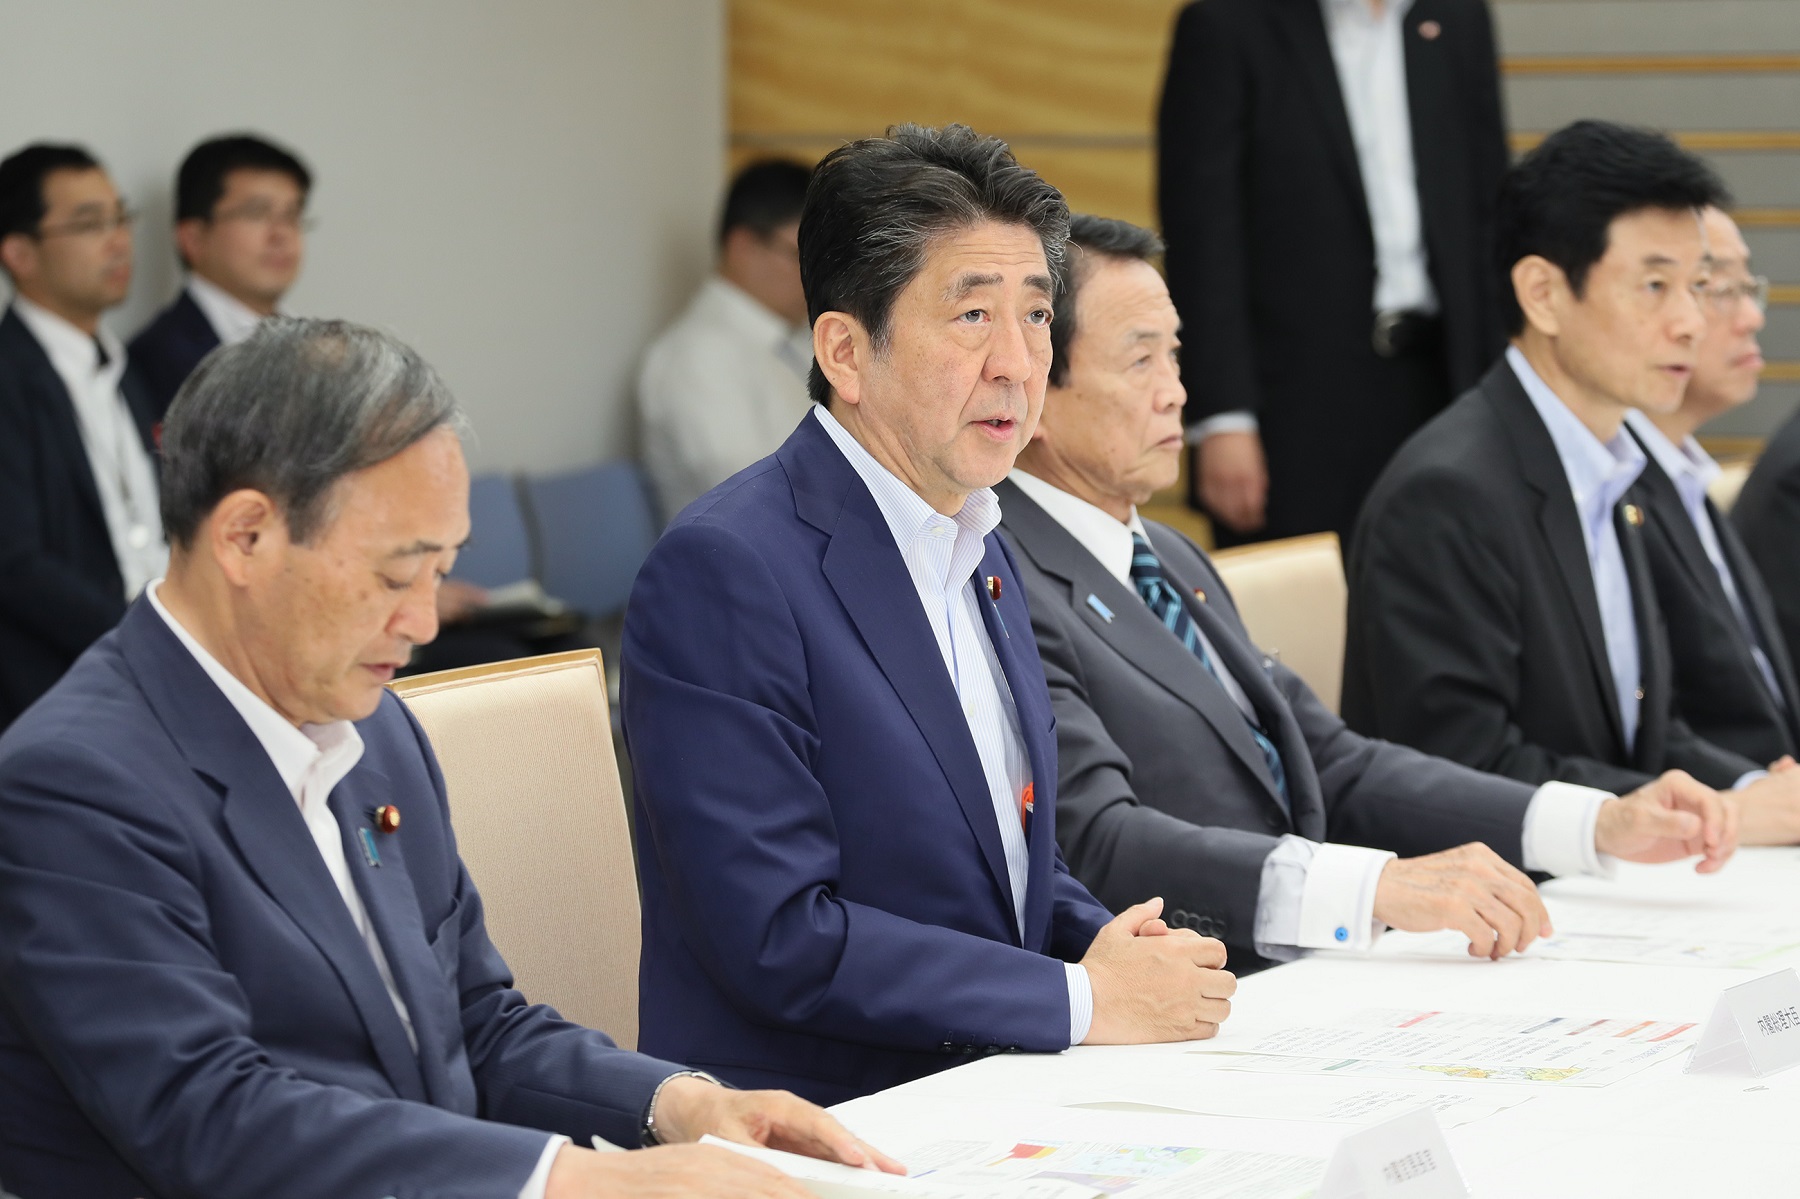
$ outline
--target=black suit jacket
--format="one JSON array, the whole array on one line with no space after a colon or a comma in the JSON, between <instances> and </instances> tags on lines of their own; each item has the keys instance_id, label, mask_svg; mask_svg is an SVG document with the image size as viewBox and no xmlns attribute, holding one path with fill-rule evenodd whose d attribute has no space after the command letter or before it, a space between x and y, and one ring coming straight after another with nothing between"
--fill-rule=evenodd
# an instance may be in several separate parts
<instances>
[{"instance_id":1,"label":"black suit jacket","mask_svg":"<svg viewBox=\"0 0 1800 1199\"><path fill-rule=\"evenodd\" d=\"M218 335L187 289L183 287L174 301L155 316L129 343L130 361L145 381L157 420L161 419L182 384L203 358L220 344Z\"/></svg>"},{"instance_id":2,"label":"black suit jacket","mask_svg":"<svg viewBox=\"0 0 1800 1199\"><path fill-rule=\"evenodd\" d=\"M1739 597L1769 659L1784 701L1778 704L1754 659L1750 644L1672 480L1651 456L1638 485L1645 513L1644 538L1658 602L1668 627L1676 708L1698 736L1764 764L1800 748L1795 677L1766 588L1737 533L1707 500L1706 508Z\"/></svg>"},{"instance_id":3,"label":"black suit jacket","mask_svg":"<svg viewBox=\"0 0 1800 1199\"><path fill-rule=\"evenodd\" d=\"M1168 922L1226 940L1235 966L1262 961L1254 953L1255 920L1264 861L1284 834L1382 848L1410 857L1478 840L1522 866L1521 830L1535 788L1355 734L1324 706L1299 677L1255 648L1210 560L1190 539L1161 524L1145 521L1148 537L1195 621L1247 695L1282 756L1290 796L1284 805L1241 713L1220 684L1127 586L1020 489L1008 481L998 486L1005 534L1014 544L1057 722L1057 838L1072 872L1115 911L1152 894L1165 896ZM1112 615L1109 621L1088 599L1091 595Z\"/></svg>"},{"instance_id":4,"label":"black suit jacket","mask_svg":"<svg viewBox=\"0 0 1800 1199\"><path fill-rule=\"evenodd\" d=\"M1731 511L1732 523L1742 537L1746 551L1766 583L1790 660L1800 660L1800 414L1794 415L1770 439Z\"/></svg>"},{"instance_id":5,"label":"black suit jacket","mask_svg":"<svg viewBox=\"0 0 1800 1199\"><path fill-rule=\"evenodd\" d=\"M1371 361L1372 301L1376 276L1373 237L1356 152L1318 0L1199 0L1178 17L1159 114L1158 192L1170 293L1184 320L1183 368L1189 424L1227 410L1254 410L1269 442L1331 422L1345 403L1345 379ZM1483 0L1417 0L1405 19L1406 76L1424 240L1445 326L1448 373L1444 397L1472 385L1502 346L1497 275L1491 262L1496 195L1508 162L1490 17ZM1402 414L1385 415L1379 393L1353 396L1359 411L1344 435L1372 439ZM1352 470L1363 446L1338 443L1322 469ZM1419 32L1429 21L1441 32L1432 39Z\"/></svg>"},{"instance_id":6,"label":"black suit jacket","mask_svg":"<svg viewBox=\"0 0 1800 1199\"><path fill-rule=\"evenodd\" d=\"M1618 791L1633 789L1666 768L1683 768L1710 785L1724 787L1761 764L1698 737L1674 711L1672 665L1641 527L1623 519L1624 501L1615 520L1631 580L1639 641L1643 695L1634 747L1625 744L1586 547L1570 488L1552 439L1510 366L1502 358L1479 384L1412 438L1383 473L1364 509L1349 560L1349 622L1342 711L1351 727L1530 783L1556 779ZM1636 488L1627 500L1646 503Z\"/></svg>"},{"instance_id":7,"label":"black suit jacket","mask_svg":"<svg viewBox=\"0 0 1800 1199\"><path fill-rule=\"evenodd\" d=\"M86 648L117 623L127 607L123 583L72 402L49 357L19 317L9 308L0 320L0 727L5 727L52 685ZM153 446L154 405L134 370L127 368L121 386L146 446Z\"/></svg>"}]
</instances>

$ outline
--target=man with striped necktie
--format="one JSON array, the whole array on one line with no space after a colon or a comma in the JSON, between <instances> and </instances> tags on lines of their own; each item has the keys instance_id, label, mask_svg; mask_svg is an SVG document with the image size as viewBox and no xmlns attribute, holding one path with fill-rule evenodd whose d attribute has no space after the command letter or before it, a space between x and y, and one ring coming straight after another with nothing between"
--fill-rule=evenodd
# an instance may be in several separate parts
<instances>
[{"instance_id":1,"label":"man with striped necktie","mask_svg":"<svg viewBox=\"0 0 1800 1199\"><path fill-rule=\"evenodd\" d=\"M1525 871L1603 874L1608 856L1660 861L1702 852L1701 870L1716 869L1731 852L1732 834L1719 796L1682 775L1668 775L1622 801L1603 791L1555 782L1535 788L1351 733L1294 674L1254 647L1208 557L1181 533L1138 516L1136 505L1176 478L1183 390L1175 367L1180 322L1151 260L1161 247L1153 234L1121 222L1076 216L1052 331L1055 358L1043 419L1009 480L996 489L1025 586L1057 721L1059 841L1070 867L1104 903L1147 891L1165 896L1169 923L1224 940L1239 971L1310 949L1365 949L1384 927L1464 932L1474 955L1496 957L1524 948L1549 927L1545 911Z\"/></svg>"}]
</instances>

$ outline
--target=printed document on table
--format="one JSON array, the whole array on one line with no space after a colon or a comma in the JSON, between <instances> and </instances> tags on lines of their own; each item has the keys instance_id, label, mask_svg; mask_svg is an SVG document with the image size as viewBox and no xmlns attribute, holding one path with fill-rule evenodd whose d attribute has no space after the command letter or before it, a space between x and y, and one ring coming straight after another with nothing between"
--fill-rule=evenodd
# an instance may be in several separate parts
<instances>
[{"instance_id":1,"label":"printed document on table","mask_svg":"<svg viewBox=\"0 0 1800 1199\"><path fill-rule=\"evenodd\" d=\"M1218 1069L1274 1073L1339 1075L1391 1079L1477 1080L1582 1087L1605 1086L1691 1047L1698 1032L1695 1023L1370 1008L1332 1026L1289 1028L1266 1036L1240 1053L1207 1049L1189 1051L1220 1058Z\"/></svg>"},{"instance_id":2,"label":"printed document on table","mask_svg":"<svg viewBox=\"0 0 1800 1199\"><path fill-rule=\"evenodd\" d=\"M1771 968L1784 959L1800 959L1800 924L1782 916L1759 922L1736 921L1722 930L1717 914L1688 915L1666 909L1579 900L1562 900L1551 904L1556 935L1535 942L1523 955L1529 957L1670 966L1729 968ZM1408 956L1464 956L1468 939L1454 930L1427 934L1391 934L1384 938L1384 951Z\"/></svg>"},{"instance_id":3,"label":"printed document on table","mask_svg":"<svg viewBox=\"0 0 1800 1199\"><path fill-rule=\"evenodd\" d=\"M1332 1081L1295 1078L1268 1079L1252 1074L1199 1070L1177 1084L1171 1079L1141 1079L1070 1102L1065 1106L1091 1110L1180 1112L1246 1119L1322 1122L1367 1125L1383 1121L1419 1107L1431 1107L1444 1129L1463 1126L1530 1100L1529 1093L1473 1094L1467 1089L1452 1091L1343 1086Z\"/></svg>"}]
</instances>

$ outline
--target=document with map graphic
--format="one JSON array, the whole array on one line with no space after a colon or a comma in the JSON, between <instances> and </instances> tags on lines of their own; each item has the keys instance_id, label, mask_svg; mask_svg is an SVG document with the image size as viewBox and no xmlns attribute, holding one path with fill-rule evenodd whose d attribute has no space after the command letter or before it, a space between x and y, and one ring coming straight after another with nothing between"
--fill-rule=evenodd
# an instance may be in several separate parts
<instances>
[{"instance_id":1,"label":"document with map graphic","mask_svg":"<svg viewBox=\"0 0 1800 1199\"><path fill-rule=\"evenodd\" d=\"M1243 1051L1201 1049L1190 1052L1219 1058L1218 1069L1279 1073L1336 1075L1387 1079L1481 1081L1581 1087L1602 1087L1692 1047L1698 1032L1695 1022L1387 1009L1368 1009L1334 1025L1285 1029L1264 1037Z\"/></svg>"}]
</instances>

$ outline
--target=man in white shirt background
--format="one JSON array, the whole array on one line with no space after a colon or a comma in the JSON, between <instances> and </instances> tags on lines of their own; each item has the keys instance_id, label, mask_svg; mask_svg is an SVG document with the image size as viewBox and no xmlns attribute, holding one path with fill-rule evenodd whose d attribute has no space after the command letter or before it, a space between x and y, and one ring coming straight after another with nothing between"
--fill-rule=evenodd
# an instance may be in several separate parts
<instances>
[{"instance_id":1,"label":"man in white shirt background","mask_svg":"<svg viewBox=\"0 0 1800 1199\"><path fill-rule=\"evenodd\" d=\"M54 683L83 650L118 621L126 606L166 565L153 452L154 404L135 372L127 369L125 349L100 318L126 298L132 275L131 213L98 160L79 146L40 144L25 147L0 163L0 262L14 288L13 302L0 322L0 728L5 726Z\"/></svg>"},{"instance_id":2,"label":"man in white shirt background","mask_svg":"<svg viewBox=\"0 0 1800 1199\"><path fill-rule=\"evenodd\" d=\"M812 356L810 331L799 272L798 227L811 170L797 163L771 159L746 165L729 187L720 224L718 266L676 321L650 346L640 370L637 396L644 458L665 520L742 468L776 450L808 410L806 375Z\"/></svg>"},{"instance_id":3,"label":"man in white shirt background","mask_svg":"<svg viewBox=\"0 0 1800 1199\"><path fill-rule=\"evenodd\" d=\"M308 220L305 209L313 181L307 167L292 153L253 134L233 134L204 141L189 153L176 174L176 249L189 275L179 295L130 341L131 358L150 388L160 414L201 359L214 348L246 339L263 318L276 312L301 271Z\"/></svg>"},{"instance_id":4,"label":"man in white shirt background","mask_svg":"<svg viewBox=\"0 0 1800 1199\"><path fill-rule=\"evenodd\" d=\"M1716 793L1674 773L1619 801L1605 791L1553 782L1536 788L1351 733L1297 676L1253 646L1207 556L1181 533L1139 517L1135 506L1175 479L1181 445L1180 322L1151 260L1162 248L1153 234L1123 222L1076 215L1052 331L1055 359L1041 423L1008 481L998 487L1005 533L1016 548L1056 717L1059 840L1071 869L1103 901L1116 907L1145 892L1165 896L1168 923L1226 940L1238 971L1309 949L1366 949L1382 928L1457 929L1469 937L1471 954L1496 958L1524 948L1549 927L1544 908L1524 870L1603 874L1610 856L1659 861L1699 851L1702 871L1715 870L1731 853L1728 813Z\"/></svg>"}]
</instances>

